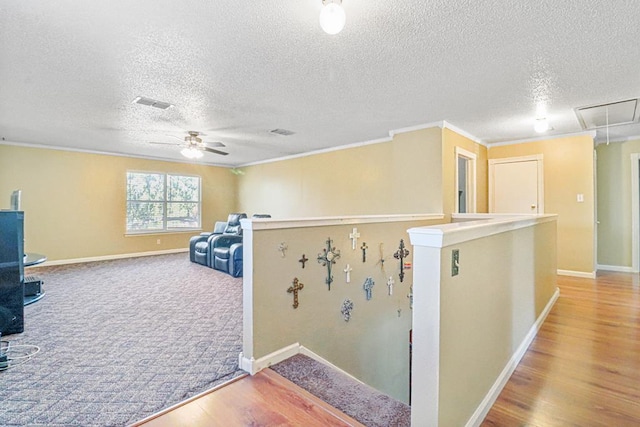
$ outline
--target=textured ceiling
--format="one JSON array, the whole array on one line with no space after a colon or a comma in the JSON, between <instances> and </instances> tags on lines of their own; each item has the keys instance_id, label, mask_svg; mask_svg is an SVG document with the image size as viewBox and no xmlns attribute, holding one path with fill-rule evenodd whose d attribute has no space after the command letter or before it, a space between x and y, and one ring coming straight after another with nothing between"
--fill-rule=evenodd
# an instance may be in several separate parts
<instances>
[{"instance_id":1,"label":"textured ceiling","mask_svg":"<svg viewBox=\"0 0 640 427\"><path fill-rule=\"evenodd\" d=\"M184 160L177 146L153 144L149 141L175 142L189 130L205 132L204 141L222 141L230 155L224 157L206 153L200 162L232 166L387 137L392 130L445 120L487 144L535 137L533 121L540 110L545 110L556 135L582 131L573 108L640 97L640 8L635 0L598 1L416 0L343 0L347 21L344 31L334 37L323 33L317 21L322 0L233 1L229 0L163 0L57 1L1 0L0 5L0 135L6 142L32 144L178 160ZM610 139L640 135L639 124L610 127ZM130 103L138 95L174 104L173 108L163 110ZM296 131L291 137L269 134L274 127Z\"/></svg>"}]
</instances>

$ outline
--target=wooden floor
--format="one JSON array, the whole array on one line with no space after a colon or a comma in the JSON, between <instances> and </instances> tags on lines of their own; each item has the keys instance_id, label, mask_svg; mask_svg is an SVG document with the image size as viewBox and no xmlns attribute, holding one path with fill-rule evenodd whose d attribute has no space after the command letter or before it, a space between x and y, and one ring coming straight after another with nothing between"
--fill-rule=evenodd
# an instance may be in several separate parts
<instances>
[{"instance_id":1,"label":"wooden floor","mask_svg":"<svg viewBox=\"0 0 640 427\"><path fill-rule=\"evenodd\" d=\"M638 274L602 272L595 280L558 276L560 296L535 339L484 421L484 426L640 426L640 287Z\"/></svg>"},{"instance_id":2,"label":"wooden floor","mask_svg":"<svg viewBox=\"0 0 640 427\"><path fill-rule=\"evenodd\" d=\"M640 282L638 274L602 273L594 280L558 276L560 296L535 339L484 421L483 426L640 426ZM207 394L165 414L140 424L146 427L179 426L340 426L359 424L268 369L253 377L245 377L212 393Z\"/></svg>"},{"instance_id":3,"label":"wooden floor","mask_svg":"<svg viewBox=\"0 0 640 427\"><path fill-rule=\"evenodd\" d=\"M160 415L134 425L136 426L153 427L168 427L187 426L191 427L236 426L306 426L310 427L333 426L363 426L361 424L307 392L270 369L266 369L255 375L242 377L212 392L191 400L180 406Z\"/></svg>"}]
</instances>

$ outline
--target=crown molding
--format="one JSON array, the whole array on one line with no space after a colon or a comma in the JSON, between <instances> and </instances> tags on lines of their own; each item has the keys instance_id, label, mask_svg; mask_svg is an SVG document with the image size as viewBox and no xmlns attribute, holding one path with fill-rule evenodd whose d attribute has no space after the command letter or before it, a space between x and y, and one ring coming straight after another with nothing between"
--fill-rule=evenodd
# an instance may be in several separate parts
<instances>
[{"instance_id":1,"label":"crown molding","mask_svg":"<svg viewBox=\"0 0 640 427\"><path fill-rule=\"evenodd\" d=\"M582 136L590 136L595 139L596 133L595 131L581 131L583 132L569 133L565 134L549 135L538 137L518 140L506 141L494 143L489 143L488 148L510 145L549 140L561 139L564 138Z\"/></svg>"}]
</instances>

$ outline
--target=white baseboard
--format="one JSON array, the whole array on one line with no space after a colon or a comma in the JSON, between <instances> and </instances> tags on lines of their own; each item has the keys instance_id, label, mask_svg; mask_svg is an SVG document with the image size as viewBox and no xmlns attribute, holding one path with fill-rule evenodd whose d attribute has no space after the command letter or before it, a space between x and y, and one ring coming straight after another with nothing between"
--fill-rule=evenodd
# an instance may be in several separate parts
<instances>
[{"instance_id":1,"label":"white baseboard","mask_svg":"<svg viewBox=\"0 0 640 427\"><path fill-rule=\"evenodd\" d=\"M239 368L253 375L254 375L262 370L291 357L297 354L302 354L328 366L337 371L360 383L365 384L360 380L349 373L338 367L302 345L295 343L264 356L258 359L250 358L245 358L241 352L239 355Z\"/></svg>"},{"instance_id":2,"label":"white baseboard","mask_svg":"<svg viewBox=\"0 0 640 427\"><path fill-rule=\"evenodd\" d=\"M483 400L466 424L466 427L476 427L480 425L488 413L524 355L558 298L560 292L558 287L538 318L525 337Z\"/></svg>"},{"instance_id":3,"label":"white baseboard","mask_svg":"<svg viewBox=\"0 0 640 427\"><path fill-rule=\"evenodd\" d=\"M184 252L188 252L189 248L180 248L176 249L173 249L154 251L122 254L118 254L101 256L71 259L61 260L47 261L44 263L37 266L39 267L62 265L91 262L112 260L130 258L150 256L157 255L179 253Z\"/></svg>"},{"instance_id":4,"label":"white baseboard","mask_svg":"<svg viewBox=\"0 0 640 427\"><path fill-rule=\"evenodd\" d=\"M592 279L596 278L596 272L594 271L590 272L586 272L567 270L562 270L558 269L557 272L558 275L567 276L577 277L582 278L587 278Z\"/></svg>"},{"instance_id":5,"label":"white baseboard","mask_svg":"<svg viewBox=\"0 0 640 427\"><path fill-rule=\"evenodd\" d=\"M300 343L295 343L264 356L258 359L244 357L243 353L240 353L239 358L239 368L253 375L272 365L280 362L299 353L300 353Z\"/></svg>"},{"instance_id":6,"label":"white baseboard","mask_svg":"<svg viewBox=\"0 0 640 427\"><path fill-rule=\"evenodd\" d=\"M634 271L633 267L624 266L608 265L597 265L597 270L601 270L619 272L634 273L638 273L638 271Z\"/></svg>"}]
</instances>

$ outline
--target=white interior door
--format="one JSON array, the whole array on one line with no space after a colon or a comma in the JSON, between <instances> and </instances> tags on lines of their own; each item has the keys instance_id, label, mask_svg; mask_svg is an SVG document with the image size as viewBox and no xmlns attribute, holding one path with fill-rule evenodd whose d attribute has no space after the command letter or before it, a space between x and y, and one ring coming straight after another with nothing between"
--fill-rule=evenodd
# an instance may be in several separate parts
<instances>
[{"instance_id":1,"label":"white interior door","mask_svg":"<svg viewBox=\"0 0 640 427\"><path fill-rule=\"evenodd\" d=\"M534 158L524 159L495 159L490 162L490 213L543 213L542 174L542 159Z\"/></svg>"}]
</instances>

